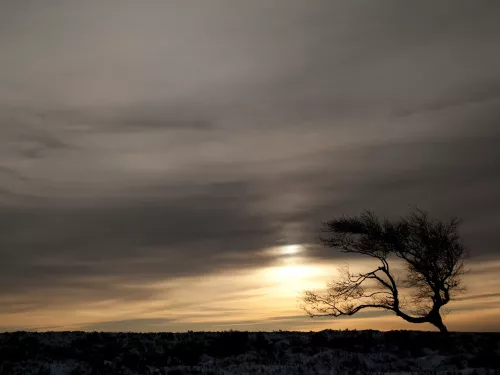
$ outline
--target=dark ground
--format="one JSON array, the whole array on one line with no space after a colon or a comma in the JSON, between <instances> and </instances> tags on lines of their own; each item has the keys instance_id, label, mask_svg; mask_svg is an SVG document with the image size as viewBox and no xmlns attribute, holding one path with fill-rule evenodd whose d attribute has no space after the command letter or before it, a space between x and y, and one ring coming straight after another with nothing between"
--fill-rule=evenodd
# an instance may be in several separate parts
<instances>
[{"instance_id":1,"label":"dark ground","mask_svg":"<svg viewBox=\"0 0 500 375\"><path fill-rule=\"evenodd\" d=\"M254 333L233 331L216 333L208 332L170 333L121 333L49 332L45 333L19 332L0 334L0 374L69 374L73 375L80 374L369 374L373 373L453 374L463 373L478 374L500 374L500 333L453 333L446 335L430 332L402 331L327 331L317 332L288 332Z\"/></svg>"}]
</instances>

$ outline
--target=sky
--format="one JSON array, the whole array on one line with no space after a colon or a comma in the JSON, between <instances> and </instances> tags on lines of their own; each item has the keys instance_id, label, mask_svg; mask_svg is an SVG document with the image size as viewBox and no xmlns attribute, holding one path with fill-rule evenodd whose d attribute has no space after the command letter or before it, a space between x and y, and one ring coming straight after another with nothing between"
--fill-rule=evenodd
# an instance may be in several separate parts
<instances>
[{"instance_id":1,"label":"sky","mask_svg":"<svg viewBox=\"0 0 500 375\"><path fill-rule=\"evenodd\" d=\"M382 216L397 217L418 206L439 219L457 215L464 220L460 233L471 254L466 293L452 303L445 321L451 331L500 331L500 289L497 277L500 271L500 65L500 2L451 0L408 2L396 0L181 0L0 1L0 331L27 330L175 331L206 330L433 329L429 326L412 325L390 315L369 311L350 318L310 320L299 307L298 295L303 289L324 287L345 262L355 271L374 264L320 246L317 234L323 221L369 208Z\"/></svg>"}]
</instances>

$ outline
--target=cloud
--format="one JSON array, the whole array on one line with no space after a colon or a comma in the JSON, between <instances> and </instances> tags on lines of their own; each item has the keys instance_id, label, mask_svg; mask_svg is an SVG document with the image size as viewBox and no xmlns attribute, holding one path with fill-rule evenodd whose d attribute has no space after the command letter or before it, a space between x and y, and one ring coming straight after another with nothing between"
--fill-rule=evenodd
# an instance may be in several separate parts
<instances>
[{"instance_id":1,"label":"cloud","mask_svg":"<svg viewBox=\"0 0 500 375\"><path fill-rule=\"evenodd\" d=\"M94 0L78 4L3 2L0 8L0 100L0 282L1 312L11 313L43 310L50 300L52 306L110 300L142 302L156 298L149 285L162 281L264 267L277 260L260 254L263 248L288 243L307 243L309 260L332 261L339 256L314 244L320 222L341 214L356 214L367 207L390 217L406 214L409 205L416 205L442 217L455 214L464 218L463 237L477 258L496 259L500 174L498 88L500 69L498 3L484 1L485 7L459 2L422 2L408 6L395 1L367 4L333 1L212 1L139 4L131 1L103 4Z\"/></svg>"},{"instance_id":2,"label":"cloud","mask_svg":"<svg viewBox=\"0 0 500 375\"><path fill-rule=\"evenodd\" d=\"M149 200L145 197L141 200L116 200L112 203L101 201L86 207L41 207L0 212L2 227L2 282L4 293L15 294L41 288L54 288L58 285L72 285L79 280L85 285L85 278L102 277L115 277L121 281L126 279L144 281L210 272L242 261L246 266L263 261L258 257L244 257L240 260L225 257L231 254L258 252L262 247L273 245L273 224L266 218L247 211L255 198L241 183L200 187L200 192L189 193L186 189L183 196L170 198L167 194L163 199ZM101 288L98 282L94 287Z\"/></svg>"},{"instance_id":3,"label":"cloud","mask_svg":"<svg viewBox=\"0 0 500 375\"><path fill-rule=\"evenodd\" d=\"M484 294L471 295L469 296L456 298L457 301L465 301L472 300L485 299L497 297L500 297L500 293L486 293Z\"/></svg>"},{"instance_id":4,"label":"cloud","mask_svg":"<svg viewBox=\"0 0 500 375\"><path fill-rule=\"evenodd\" d=\"M469 88L459 92L453 92L447 97L441 99L425 105L420 108L402 111L396 115L407 116L433 111L438 111L449 110L458 107L458 108L470 105L480 104L486 102L497 102L500 98L500 84L498 83L493 84L488 83L480 85L479 89Z\"/></svg>"}]
</instances>

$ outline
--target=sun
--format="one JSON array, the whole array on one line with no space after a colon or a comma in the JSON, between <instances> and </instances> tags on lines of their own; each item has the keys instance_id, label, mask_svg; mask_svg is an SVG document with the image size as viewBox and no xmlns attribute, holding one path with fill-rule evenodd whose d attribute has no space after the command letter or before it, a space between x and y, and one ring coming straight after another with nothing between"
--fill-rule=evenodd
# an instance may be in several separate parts
<instances>
[{"instance_id":1,"label":"sun","mask_svg":"<svg viewBox=\"0 0 500 375\"><path fill-rule=\"evenodd\" d=\"M303 251L303 250L302 246L293 244L295 245L288 245L280 247L280 254L283 255L294 255L299 253Z\"/></svg>"}]
</instances>

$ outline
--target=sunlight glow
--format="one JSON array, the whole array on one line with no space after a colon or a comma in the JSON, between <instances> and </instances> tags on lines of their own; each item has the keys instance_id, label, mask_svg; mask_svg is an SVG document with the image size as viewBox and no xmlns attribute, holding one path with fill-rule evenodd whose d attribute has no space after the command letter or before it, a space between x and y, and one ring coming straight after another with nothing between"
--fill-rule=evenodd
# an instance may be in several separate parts
<instances>
[{"instance_id":1,"label":"sunlight glow","mask_svg":"<svg viewBox=\"0 0 500 375\"><path fill-rule=\"evenodd\" d=\"M303 251L303 250L302 246L298 245L288 245L280 248L280 251L281 255L292 255L297 254Z\"/></svg>"},{"instance_id":2,"label":"sunlight glow","mask_svg":"<svg viewBox=\"0 0 500 375\"><path fill-rule=\"evenodd\" d=\"M316 274L316 269L310 266L295 265L291 266L273 267L267 270L269 278L275 281L279 281L284 283L288 283L310 277Z\"/></svg>"}]
</instances>

